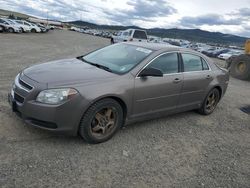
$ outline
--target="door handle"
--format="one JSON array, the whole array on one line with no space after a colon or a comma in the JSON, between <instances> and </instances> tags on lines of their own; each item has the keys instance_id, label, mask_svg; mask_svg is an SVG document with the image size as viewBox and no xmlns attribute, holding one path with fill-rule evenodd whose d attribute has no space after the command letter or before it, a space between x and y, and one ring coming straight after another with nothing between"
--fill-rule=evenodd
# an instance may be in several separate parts
<instances>
[{"instance_id":1,"label":"door handle","mask_svg":"<svg viewBox=\"0 0 250 188\"><path fill-rule=\"evenodd\" d=\"M173 83L178 83L182 81L178 78L175 78L173 81Z\"/></svg>"}]
</instances>

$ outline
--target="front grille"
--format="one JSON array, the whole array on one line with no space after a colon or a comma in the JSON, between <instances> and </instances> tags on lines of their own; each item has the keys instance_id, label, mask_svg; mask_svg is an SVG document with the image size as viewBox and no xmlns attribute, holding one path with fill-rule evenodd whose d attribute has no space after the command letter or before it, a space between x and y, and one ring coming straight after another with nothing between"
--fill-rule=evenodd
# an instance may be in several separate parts
<instances>
[{"instance_id":1,"label":"front grille","mask_svg":"<svg viewBox=\"0 0 250 188\"><path fill-rule=\"evenodd\" d=\"M25 82L19 78L19 80L18 80L20 85L29 91L33 89L33 87Z\"/></svg>"},{"instance_id":2,"label":"front grille","mask_svg":"<svg viewBox=\"0 0 250 188\"><path fill-rule=\"evenodd\" d=\"M14 98L17 102L22 103L24 102L24 98L18 94L16 93L14 93Z\"/></svg>"}]
</instances>

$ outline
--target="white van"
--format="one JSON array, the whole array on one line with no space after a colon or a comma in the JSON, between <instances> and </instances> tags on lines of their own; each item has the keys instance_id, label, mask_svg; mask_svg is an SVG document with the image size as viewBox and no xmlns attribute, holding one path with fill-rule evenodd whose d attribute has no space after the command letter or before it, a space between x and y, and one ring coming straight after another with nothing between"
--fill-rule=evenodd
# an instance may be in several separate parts
<instances>
[{"instance_id":1,"label":"white van","mask_svg":"<svg viewBox=\"0 0 250 188\"><path fill-rule=\"evenodd\" d=\"M133 29L126 29L128 30L117 32L119 33L115 36L113 36L112 35L111 40L112 45L113 43L126 42L132 41L137 42L147 42L148 40L147 34L145 30Z\"/></svg>"}]
</instances>

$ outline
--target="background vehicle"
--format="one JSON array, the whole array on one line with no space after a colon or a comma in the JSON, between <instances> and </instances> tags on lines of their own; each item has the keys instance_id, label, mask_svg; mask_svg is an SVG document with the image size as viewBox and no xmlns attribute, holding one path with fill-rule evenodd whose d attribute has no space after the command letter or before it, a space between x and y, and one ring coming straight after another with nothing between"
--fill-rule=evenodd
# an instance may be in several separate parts
<instances>
[{"instance_id":1,"label":"background vehicle","mask_svg":"<svg viewBox=\"0 0 250 188\"><path fill-rule=\"evenodd\" d=\"M218 56L219 60L220 59L226 60L233 56L236 56L241 54L243 52L239 51L231 50L226 53L223 53Z\"/></svg>"},{"instance_id":2,"label":"background vehicle","mask_svg":"<svg viewBox=\"0 0 250 188\"><path fill-rule=\"evenodd\" d=\"M236 56L234 55L230 57L227 61L227 65L230 70L230 74L234 77L243 80L250 80L250 40L247 40L245 44L245 54L240 54L242 55Z\"/></svg>"},{"instance_id":3,"label":"background vehicle","mask_svg":"<svg viewBox=\"0 0 250 188\"><path fill-rule=\"evenodd\" d=\"M229 49L219 49L215 50L207 54L207 56L212 57L217 57L221 54L226 53L230 51Z\"/></svg>"},{"instance_id":4,"label":"background vehicle","mask_svg":"<svg viewBox=\"0 0 250 188\"><path fill-rule=\"evenodd\" d=\"M27 24L26 24L20 20L9 20L13 23L19 24L18 25L21 29L23 33L26 32L31 32L31 27Z\"/></svg>"},{"instance_id":5,"label":"background vehicle","mask_svg":"<svg viewBox=\"0 0 250 188\"><path fill-rule=\"evenodd\" d=\"M4 30L9 32L12 33L19 33L21 32L21 28L19 27L15 24L14 24L7 19L1 18L0 19L0 24L3 29L4 27Z\"/></svg>"},{"instance_id":6,"label":"background vehicle","mask_svg":"<svg viewBox=\"0 0 250 188\"><path fill-rule=\"evenodd\" d=\"M129 29L127 30L118 32L117 36L113 36L112 35L111 40L112 45L113 43L124 42L130 41L139 42L147 42L148 40L147 34L145 30L133 29Z\"/></svg>"},{"instance_id":7,"label":"background vehicle","mask_svg":"<svg viewBox=\"0 0 250 188\"><path fill-rule=\"evenodd\" d=\"M42 33L48 32L49 30L50 29L46 28L47 27L41 24L37 24L38 27L40 28Z\"/></svg>"},{"instance_id":8,"label":"background vehicle","mask_svg":"<svg viewBox=\"0 0 250 188\"><path fill-rule=\"evenodd\" d=\"M37 32L37 33L42 31L41 30L41 29L35 24L28 22L24 20L21 20L17 22L21 24L21 25L25 25L29 27L30 27L30 31L34 33Z\"/></svg>"}]
</instances>

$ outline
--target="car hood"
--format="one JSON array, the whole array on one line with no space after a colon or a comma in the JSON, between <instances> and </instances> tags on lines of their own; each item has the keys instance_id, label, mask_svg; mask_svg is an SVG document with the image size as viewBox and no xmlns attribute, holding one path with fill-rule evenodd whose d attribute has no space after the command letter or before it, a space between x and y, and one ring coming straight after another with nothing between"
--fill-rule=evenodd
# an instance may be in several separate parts
<instances>
[{"instance_id":1,"label":"car hood","mask_svg":"<svg viewBox=\"0 0 250 188\"><path fill-rule=\"evenodd\" d=\"M67 59L49 62L32 66L24 70L23 73L25 75L31 79L37 82L41 83L45 83L49 85L63 85L76 84L88 82L99 82L102 80L112 78L118 75L108 72L102 69L100 69L75 58L73 59Z\"/></svg>"}]
</instances>

